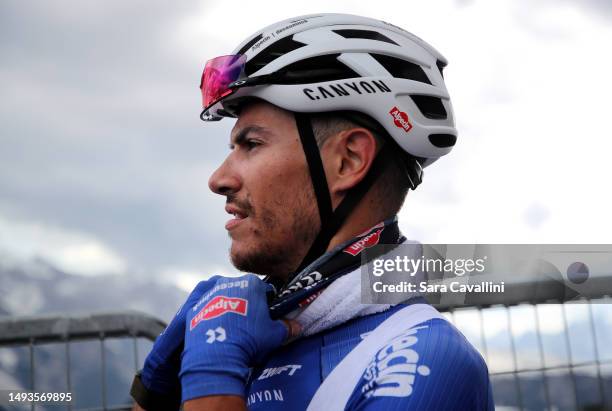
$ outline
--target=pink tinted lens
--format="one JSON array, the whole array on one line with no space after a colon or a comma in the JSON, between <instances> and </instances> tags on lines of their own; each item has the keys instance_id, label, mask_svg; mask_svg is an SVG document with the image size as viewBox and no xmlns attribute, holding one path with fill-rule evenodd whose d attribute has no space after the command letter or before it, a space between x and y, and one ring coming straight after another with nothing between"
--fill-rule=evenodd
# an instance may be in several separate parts
<instances>
[{"instance_id":1,"label":"pink tinted lens","mask_svg":"<svg viewBox=\"0 0 612 411\"><path fill-rule=\"evenodd\" d=\"M239 79L243 76L246 59L246 55L230 55L226 56L222 56L212 59L207 62L203 72L200 87L202 92L203 106L205 110L224 97L234 92L229 87L230 84Z\"/></svg>"}]
</instances>

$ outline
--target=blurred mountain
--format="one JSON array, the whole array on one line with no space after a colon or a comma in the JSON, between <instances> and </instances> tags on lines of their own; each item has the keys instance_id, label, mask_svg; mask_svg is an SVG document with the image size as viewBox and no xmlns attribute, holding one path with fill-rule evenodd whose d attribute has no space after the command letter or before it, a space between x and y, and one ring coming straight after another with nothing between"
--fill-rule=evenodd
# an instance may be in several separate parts
<instances>
[{"instance_id":1,"label":"blurred mountain","mask_svg":"<svg viewBox=\"0 0 612 411\"><path fill-rule=\"evenodd\" d=\"M172 317L187 295L184 291L172 285L130 278L129 274L119 275L81 276L63 272L48 262L39 258L25 261L12 258L4 254L0 254L0 315L27 315L65 313L75 314L102 311L115 311L127 309L139 310L167 321Z\"/></svg>"}]
</instances>

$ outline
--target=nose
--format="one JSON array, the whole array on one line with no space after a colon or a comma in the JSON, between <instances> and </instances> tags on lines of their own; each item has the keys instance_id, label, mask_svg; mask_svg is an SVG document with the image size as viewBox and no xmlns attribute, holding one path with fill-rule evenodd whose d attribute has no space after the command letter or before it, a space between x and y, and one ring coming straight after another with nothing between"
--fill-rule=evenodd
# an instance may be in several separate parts
<instances>
[{"instance_id":1,"label":"nose","mask_svg":"<svg viewBox=\"0 0 612 411\"><path fill-rule=\"evenodd\" d=\"M233 194L239 191L241 186L241 182L238 176L232 168L228 157L213 173L209 179L208 184L210 190L217 194L224 195Z\"/></svg>"}]
</instances>

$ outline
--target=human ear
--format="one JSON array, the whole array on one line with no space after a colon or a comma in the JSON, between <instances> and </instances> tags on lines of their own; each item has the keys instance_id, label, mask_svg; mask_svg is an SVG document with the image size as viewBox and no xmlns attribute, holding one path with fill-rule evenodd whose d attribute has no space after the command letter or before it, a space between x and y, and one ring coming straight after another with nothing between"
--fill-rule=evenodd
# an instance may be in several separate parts
<instances>
[{"instance_id":1,"label":"human ear","mask_svg":"<svg viewBox=\"0 0 612 411\"><path fill-rule=\"evenodd\" d=\"M355 186L366 176L374 160L376 153L376 139L370 131L364 128L356 128L340 132L331 148L334 155L335 161L332 161L332 166L330 182L330 194L341 194Z\"/></svg>"}]
</instances>

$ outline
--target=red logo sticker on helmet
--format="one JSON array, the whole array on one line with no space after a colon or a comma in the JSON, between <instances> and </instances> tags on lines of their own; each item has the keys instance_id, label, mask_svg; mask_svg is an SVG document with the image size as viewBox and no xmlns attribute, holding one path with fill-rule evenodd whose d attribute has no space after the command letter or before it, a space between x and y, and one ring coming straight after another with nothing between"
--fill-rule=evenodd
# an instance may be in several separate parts
<instances>
[{"instance_id":1,"label":"red logo sticker on helmet","mask_svg":"<svg viewBox=\"0 0 612 411\"><path fill-rule=\"evenodd\" d=\"M402 128L407 132L408 132L412 129L412 125L409 120L407 113L400 110L395 106L389 112L394 119L394 123L397 127Z\"/></svg>"},{"instance_id":2,"label":"red logo sticker on helmet","mask_svg":"<svg viewBox=\"0 0 612 411\"><path fill-rule=\"evenodd\" d=\"M190 326L190 330L192 330L202 321L218 317L226 313L231 312L246 316L248 305L248 301L245 299L222 296L218 296L214 298L207 304L191 319Z\"/></svg>"},{"instance_id":3,"label":"red logo sticker on helmet","mask_svg":"<svg viewBox=\"0 0 612 411\"><path fill-rule=\"evenodd\" d=\"M358 240L343 250L343 252L347 253L353 256L357 256L359 254L365 249L373 246L377 244L380 239L380 235L384 228L380 228L382 229L377 230Z\"/></svg>"}]
</instances>

